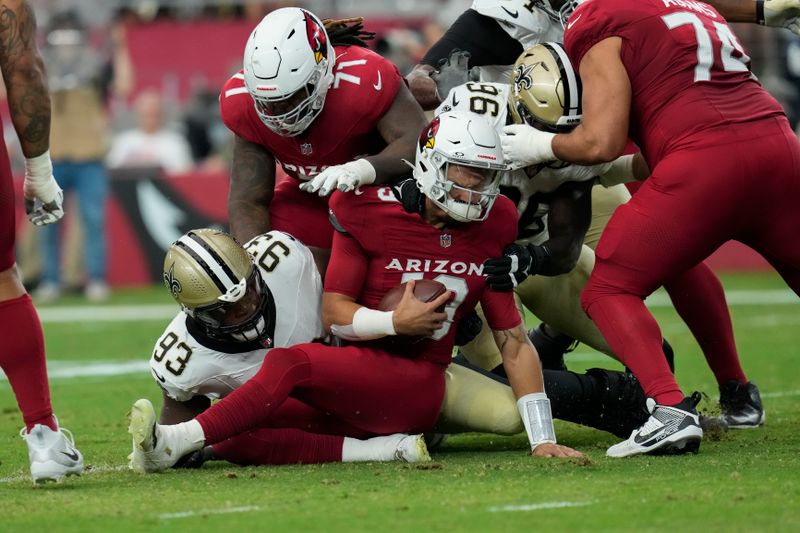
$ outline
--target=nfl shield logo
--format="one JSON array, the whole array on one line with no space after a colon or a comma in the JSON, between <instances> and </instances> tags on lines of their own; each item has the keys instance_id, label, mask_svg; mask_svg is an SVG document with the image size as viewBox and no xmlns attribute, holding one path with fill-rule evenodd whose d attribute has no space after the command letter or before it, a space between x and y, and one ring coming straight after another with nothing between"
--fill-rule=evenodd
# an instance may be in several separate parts
<instances>
[{"instance_id":1,"label":"nfl shield logo","mask_svg":"<svg viewBox=\"0 0 800 533\"><path fill-rule=\"evenodd\" d=\"M305 143L301 144L300 149L302 155L309 155L313 152L313 148L311 144L309 143Z\"/></svg>"},{"instance_id":2,"label":"nfl shield logo","mask_svg":"<svg viewBox=\"0 0 800 533\"><path fill-rule=\"evenodd\" d=\"M441 235L440 236L440 243L441 247L446 248L450 247L452 243L452 236L449 234L443 234Z\"/></svg>"}]
</instances>

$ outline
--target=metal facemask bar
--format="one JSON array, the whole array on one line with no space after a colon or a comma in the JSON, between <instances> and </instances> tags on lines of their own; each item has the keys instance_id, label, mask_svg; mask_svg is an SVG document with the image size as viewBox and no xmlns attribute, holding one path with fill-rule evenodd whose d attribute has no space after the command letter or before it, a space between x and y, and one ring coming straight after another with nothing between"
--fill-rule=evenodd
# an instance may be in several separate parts
<instances>
[{"instance_id":1,"label":"metal facemask bar","mask_svg":"<svg viewBox=\"0 0 800 533\"><path fill-rule=\"evenodd\" d=\"M306 130L311 123L322 110L321 98L319 84L324 72L316 71L308 83L290 95L278 98L269 98L252 95L257 113L264 124L273 131L282 136L295 136ZM269 109L270 105L287 100L296 96L299 91L306 91L306 97L291 111L278 115L270 114Z\"/></svg>"},{"instance_id":2,"label":"metal facemask bar","mask_svg":"<svg viewBox=\"0 0 800 533\"><path fill-rule=\"evenodd\" d=\"M446 161L444 165L438 169L438 177L436 185L432 191L436 197L430 199L437 205L444 210L454 219L461 222L482 221L486 219L499 193L500 168L480 167L474 165L457 162ZM451 164L469 167L486 172L487 184L481 191L461 186L447 178ZM457 199L452 196L451 192L458 192L464 199ZM495 166L505 168L499 164Z\"/></svg>"}]
</instances>

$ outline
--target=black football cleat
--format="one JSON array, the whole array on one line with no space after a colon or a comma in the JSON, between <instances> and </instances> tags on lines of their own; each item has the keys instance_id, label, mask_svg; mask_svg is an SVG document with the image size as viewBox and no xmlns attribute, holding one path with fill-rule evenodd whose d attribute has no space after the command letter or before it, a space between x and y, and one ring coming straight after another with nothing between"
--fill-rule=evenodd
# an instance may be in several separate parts
<instances>
[{"instance_id":1,"label":"black football cleat","mask_svg":"<svg viewBox=\"0 0 800 533\"><path fill-rule=\"evenodd\" d=\"M547 334L544 330L544 324L539 324L536 328L532 328L528 333L528 337L538 352L541 363L543 369L567 371L564 359L564 355L572 351L577 345L577 341L571 337L561 334L554 337Z\"/></svg>"},{"instance_id":2,"label":"black football cleat","mask_svg":"<svg viewBox=\"0 0 800 533\"><path fill-rule=\"evenodd\" d=\"M726 423L729 428L738 429L748 429L757 428L765 423L765 414L757 385L752 382L743 384L735 380L730 380L720 385L720 399L721 417Z\"/></svg>"}]
</instances>

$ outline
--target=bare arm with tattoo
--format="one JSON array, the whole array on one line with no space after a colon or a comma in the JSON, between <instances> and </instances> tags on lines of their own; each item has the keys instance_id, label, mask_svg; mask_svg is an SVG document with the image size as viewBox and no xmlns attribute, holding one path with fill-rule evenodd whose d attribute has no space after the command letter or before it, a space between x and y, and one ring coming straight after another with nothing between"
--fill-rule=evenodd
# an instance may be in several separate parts
<instances>
[{"instance_id":1,"label":"bare arm with tattoo","mask_svg":"<svg viewBox=\"0 0 800 533\"><path fill-rule=\"evenodd\" d=\"M501 352L504 368L515 397L519 399L529 395L544 392L544 384L540 362L537 352L527 336L523 322L515 328L499 331L493 330L494 339ZM563 445L557 444L553 441L540 443L533 448L532 455L543 457L581 457L581 453Z\"/></svg>"},{"instance_id":2,"label":"bare arm with tattoo","mask_svg":"<svg viewBox=\"0 0 800 533\"><path fill-rule=\"evenodd\" d=\"M36 23L33 10L26 0L0 0L0 64L8 95L8 103L13 123L19 137L23 152L27 158L39 156L49 149L50 116L50 100L46 80L44 63L36 45Z\"/></svg>"},{"instance_id":3,"label":"bare arm with tattoo","mask_svg":"<svg viewBox=\"0 0 800 533\"><path fill-rule=\"evenodd\" d=\"M7 92L7 98L12 121L26 159L23 191L27 216L34 225L52 224L63 217L63 193L54 179L49 151L51 110L44 63L35 42L36 32L36 20L30 4L24 0L0 0L0 66Z\"/></svg>"},{"instance_id":4,"label":"bare arm with tattoo","mask_svg":"<svg viewBox=\"0 0 800 533\"><path fill-rule=\"evenodd\" d=\"M273 197L275 184L275 157L261 146L236 136L234 144L228 202L228 214L231 233L239 242L244 243L254 237L270 230L269 215L269 205Z\"/></svg>"}]
</instances>

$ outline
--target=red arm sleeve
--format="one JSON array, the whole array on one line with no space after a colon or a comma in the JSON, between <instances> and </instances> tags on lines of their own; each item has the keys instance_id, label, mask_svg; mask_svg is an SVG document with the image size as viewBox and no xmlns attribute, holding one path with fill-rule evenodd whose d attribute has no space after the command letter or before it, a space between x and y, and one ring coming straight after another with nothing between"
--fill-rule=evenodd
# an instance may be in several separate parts
<instances>
[{"instance_id":1,"label":"red arm sleeve","mask_svg":"<svg viewBox=\"0 0 800 533\"><path fill-rule=\"evenodd\" d=\"M361 293L362 288L366 275L368 264L368 258L355 238L349 235L336 231L334 235L330 260L325 274L324 291L339 293L357 299Z\"/></svg>"}]
</instances>

